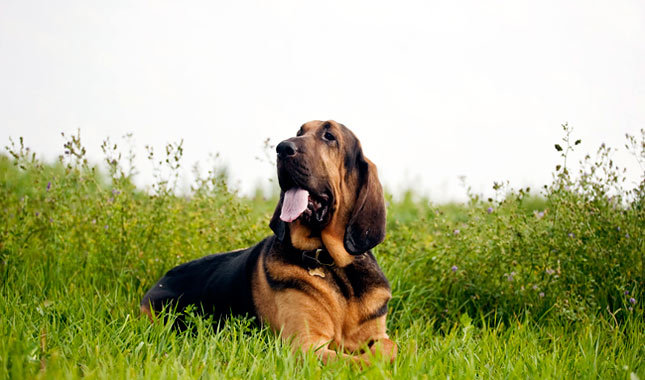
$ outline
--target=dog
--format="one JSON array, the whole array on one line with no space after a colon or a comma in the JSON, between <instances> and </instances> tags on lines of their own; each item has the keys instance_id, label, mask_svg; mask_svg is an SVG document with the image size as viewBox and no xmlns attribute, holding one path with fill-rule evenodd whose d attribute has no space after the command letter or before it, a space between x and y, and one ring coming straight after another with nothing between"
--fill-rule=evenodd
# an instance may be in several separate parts
<instances>
[{"instance_id":1,"label":"dog","mask_svg":"<svg viewBox=\"0 0 645 380\"><path fill-rule=\"evenodd\" d=\"M302 125L295 137L282 141L276 146L278 179L281 190L280 199L270 222L274 234L251 248L211 255L177 266L166 273L143 297L140 309L153 320L154 314L169 306L181 311L191 304L200 312L221 319L233 315L253 315L293 343L294 350L314 350L324 363L342 356L368 365L370 356L378 351L391 361L397 356L397 346L386 333L386 318L391 292L390 285L370 250L384 240L386 224L385 200L375 165L364 156L359 140L347 127L334 121L311 121Z\"/></svg>"}]
</instances>

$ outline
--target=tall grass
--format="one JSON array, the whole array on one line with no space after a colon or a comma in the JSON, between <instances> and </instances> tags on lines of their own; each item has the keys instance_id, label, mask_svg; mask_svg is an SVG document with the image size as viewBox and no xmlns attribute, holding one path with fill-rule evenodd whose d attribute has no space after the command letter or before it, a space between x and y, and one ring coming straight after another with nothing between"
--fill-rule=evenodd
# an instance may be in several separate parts
<instances>
[{"instance_id":1,"label":"tall grass","mask_svg":"<svg viewBox=\"0 0 645 380\"><path fill-rule=\"evenodd\" d=\"M0 333L0 377L11 378L134 378L211 378L216 377L331 378L364 376L368 378L504 377L549 378L632 376L645 378L645 328L642 305L645 281L645 178L635 185L623 182L623 173L612 161L613 150L604 146L575 166L566 161L571 151L580 147L565 124L563 142L555 146L563 161L554 171L553 181L538 193L496 184L497 196L487 200L473 194L467 204L436 205L411 193L396 202L389 196L388 237L374 252L392 284L393 294L388 322L391 337L400 345L399 357L393 365L377 360L371 368L361 369L342 362L323 367L313 355L297 356L269 330L256 328L248 319L237 318L218 329L212 329L210 320L194 317L195 330L182 334L161 323L151 324L139 317L138 304L142 295L166 270L180 263L206 254L250 246L271 232L267 225L276 200L242 198L228 187L225 172L216 168L196 179L188 195L175 193L183 144L169 144L161 155L148 148L156 182L148 193L134 187L133 153L107 141L102 145L107 171L87 163L79 135L67 136L63 154L56 164L45 164L26 148L21 140L9 143L6 156L0 156ZM645 165L645 130L638 139L628 135L627 146L641 165Z\"/></svg>"}]
</instances>

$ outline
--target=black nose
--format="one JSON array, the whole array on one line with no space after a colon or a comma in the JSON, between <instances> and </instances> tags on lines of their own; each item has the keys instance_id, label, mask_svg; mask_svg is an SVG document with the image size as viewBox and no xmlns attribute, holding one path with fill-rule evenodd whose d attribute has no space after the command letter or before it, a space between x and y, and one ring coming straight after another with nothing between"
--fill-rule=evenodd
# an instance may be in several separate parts
<instances>
[{"instance_id":1,"label":"black nose","mask_svg":"<svg viewBox=\"0 0 645 380\"><path fill-rule=\"evenodd\" d=\"M295 154L297 150L296 144L290 141L286 140L278 144L276 148L276 151L278 155L278 158L282 159L286 157L295 155Z\"/></svg>"}]
</instances>

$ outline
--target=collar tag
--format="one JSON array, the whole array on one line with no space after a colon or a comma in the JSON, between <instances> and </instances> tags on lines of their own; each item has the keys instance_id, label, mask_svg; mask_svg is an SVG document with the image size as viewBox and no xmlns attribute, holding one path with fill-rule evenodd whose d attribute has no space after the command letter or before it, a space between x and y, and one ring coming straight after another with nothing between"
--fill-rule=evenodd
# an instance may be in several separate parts
<instances>
[{"instance_id":1,"label":"collar tag","mask_svg":"<svg viewBox=\"0 0 645 380\"><path fill-rule=\"evenodd\" d=\"M308 271L309 275L314 276L318 276L322 278L325 278L325 274L322 268L318 267L318 268L309 269Z\"/></svg>"}]
</instances>

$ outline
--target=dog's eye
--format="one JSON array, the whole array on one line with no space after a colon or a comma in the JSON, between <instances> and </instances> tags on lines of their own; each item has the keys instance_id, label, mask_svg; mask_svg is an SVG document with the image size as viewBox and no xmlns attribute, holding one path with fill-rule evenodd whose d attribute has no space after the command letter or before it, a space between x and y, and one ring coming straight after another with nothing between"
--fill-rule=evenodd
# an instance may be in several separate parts
<instances>
[{"instance_id":1,"label":"dog's eye","mask_svg":"<svg viewBox=\"0 0 645 380\"><path fill-rule=\"evenodd\" d=\"M329 132L325 132L323 136L324 139L328 141L335 141L336 139L334 135Z\"/></svg>"}]
</instances>

